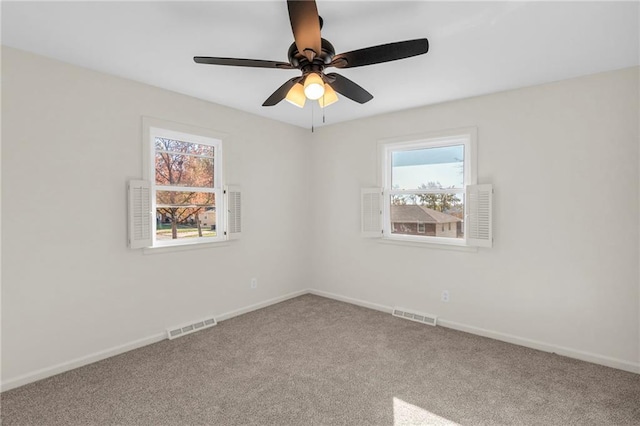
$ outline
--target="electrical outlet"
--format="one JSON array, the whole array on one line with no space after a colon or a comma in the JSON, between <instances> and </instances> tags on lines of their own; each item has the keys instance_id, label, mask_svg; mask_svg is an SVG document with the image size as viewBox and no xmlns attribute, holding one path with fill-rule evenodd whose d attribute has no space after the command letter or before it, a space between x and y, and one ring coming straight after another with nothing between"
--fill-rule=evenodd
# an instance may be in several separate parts
<instances>
[{"instance_id":1,"label":"electrical outlet","mask_svg":"<svg viewBox=\"0 0 640 426\"><path fill-rule=\"evenodd\" d=\"M252 289L256 289L257 287L257 278L253 278L251 279L250 288Z\"/></svg>"},{"instance_id":2,"label":"electrical outlet","mask_svg":"<svg viewBox=\"0 0 640 426\"><path fill-rule=\"evenodd\" d=\"M450 295L448 290L443 290L441 296L441 301L445 302L449 302L450 298Z\"/></svg>"}]
</instances>

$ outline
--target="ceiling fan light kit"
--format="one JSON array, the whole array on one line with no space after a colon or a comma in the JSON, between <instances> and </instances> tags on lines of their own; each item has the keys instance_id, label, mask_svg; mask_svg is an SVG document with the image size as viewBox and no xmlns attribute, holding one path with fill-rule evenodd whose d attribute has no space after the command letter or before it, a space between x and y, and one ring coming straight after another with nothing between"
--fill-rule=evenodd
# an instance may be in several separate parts
<instances>
[{"instance_id":1,"label":"ceiling fan light kit","mask_svg":"<svg viewBox=\"0 0 640 426\"><path fill-rule=\"evenodd\" d=\"M338 93L358 103L363 104L373 99L372 95L356 83L337 73L324 74L324 69L328 67L343 68L352 68L399 60L427 53L429 49L428 39L423 38L380 45L337 54L332 44L321 37L322 19L318 14L315 0L288 0L287 4L294 42L288 49L288 62L264 60L196 56L193 61L203 64L281 69L299 69L303 76L291 78L275 91L262 105L267 106L274 106L284 99L296 106L303 108L307 99L318 100L320 107L325 107L338 101Z\"/></svg>"},{"instance_id":2,"label":"ceiling fan light kit","mask_svg":"<svg viewBox=\"0 0 640 426\"><path fill-rule=\"evenodd\" d=\"M294 84L293 86L287 93L285 100L294 105L300 108L303 108L306 102L306 96L304 91L304 87L300 84Z\"/></svg>"},{"instance_id":3,"label":"ceiling fan light kit","mask_svg":"<svg viewBox=\"0 0 640 426\"><path fill-rule=\"evenodd\" d=\"M322 79L319 74L311 73L306 76L304 84L304 92L307 98L311 100L315 100L319 99L323 96L325 89L324 87L325 85Z\"/></svg>"},{"instance_id":4,"label":"ceiling fan light kit","mask_svg":"<svg viewBox=\"0 0 640 426\"><path fill-rule=\"evenodd\" d=\"M321 108L324 108L338 101L338 97L335 91L330 85L326 84L324 93L322 97L318 99L318 102Z\"/></svg>"}]
</instances>

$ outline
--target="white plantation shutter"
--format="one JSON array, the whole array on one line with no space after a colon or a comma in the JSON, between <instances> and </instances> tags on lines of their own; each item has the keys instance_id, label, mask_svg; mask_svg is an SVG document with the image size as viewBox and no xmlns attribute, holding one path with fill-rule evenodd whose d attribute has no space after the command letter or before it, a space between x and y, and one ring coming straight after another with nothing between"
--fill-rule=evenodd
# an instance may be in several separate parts
<instances>
[{"instance_id":1,"label":"white plantation shutter","mask_svg":"<svg viewBox=\"0 0 640 426\"><path fill-rule=\"evenodd\" d=\"M152 246L152 221L153 213L151 210L151 190L149 181L131 180L128 184L128 213L129 247L133 249L148 247Z\"/></svg>"},{"instance_id":2,"label":"white plantation shutter","mask_svg":"<svg viewBox=\"0 0 640 426\"><path fill-rule=\"evenodd\" d=\"M227 210L226 220L227 225L225 230L227 239L236 239L240 237L242 230L241 192L239 186L230 185L225 187L225 203Z\"/></svg>"},{"instance_id":3,"label":"white plantation shutter","mask_svg":"<svg viewBox=\"0 0 640 426\"><path fill-rule=\"evenodd\" d=\"M361 191L361 233L363 237L378 238L382 237L382 188L363 188Z\"/></svg>"},{"instance_id":4,"label":"white plantation shutter","mask_svg":"<svg viewBox=\"0 0 640 426\"><path fill-rule=\"evenodd\" d=\"M466 187L466 197L467 209L466 239L468 245L480 247L492 247L493 238L492 231L492 201L493 189L491 184L483 184L479 185L470 185Z\"/></svg>"}]
</instances>

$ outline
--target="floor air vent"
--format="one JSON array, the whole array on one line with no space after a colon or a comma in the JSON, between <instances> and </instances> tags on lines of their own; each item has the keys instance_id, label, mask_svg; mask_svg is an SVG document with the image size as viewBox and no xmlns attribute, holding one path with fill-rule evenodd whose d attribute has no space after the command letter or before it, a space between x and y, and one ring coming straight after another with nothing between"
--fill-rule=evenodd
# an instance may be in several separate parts
<instances>
[{"instance_id":1,"label":"floor air vent","mask_svg":"<svg viewBox=\"0 0 640 426\"><path fill-rule=\"evenodd\" d=\"M432 315L422 313L418 313L409 311L402 308L394 308L392 314L394 316L406 319L413 321L435 326L437 322L437 317Z\"/></svg>"},{"instance_id":2,"label":"floor air vent","mask_svg":"<svg viewBox=\"0 0 640 426\"><path fill-rule=\"evenodd\" d=\"M179 337L207 328L217 325L216 319L212 317L198 321L178 327L167 329L167 336L170 340Z\"/></svg>"}]
</instances>

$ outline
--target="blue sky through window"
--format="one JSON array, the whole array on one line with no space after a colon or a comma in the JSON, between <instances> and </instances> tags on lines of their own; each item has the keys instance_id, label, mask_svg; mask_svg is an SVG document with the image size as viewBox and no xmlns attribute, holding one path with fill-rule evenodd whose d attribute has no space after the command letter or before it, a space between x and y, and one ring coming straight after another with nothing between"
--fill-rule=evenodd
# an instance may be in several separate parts
<instances>
[{"instance_id":1,"label":"blue sky through window","mask_svg":"<svg viewBox=\"0 0 640 426\"><path fill-rule=\"evenodd\" d=\"M431 182L439 182L443 188L453 187L458 188L464 188L464 145L459 145L445 147L427 148L392 152L392 187L400 189L418 189L421 184L427 184Z\"/></svg>"}]
</instances>

